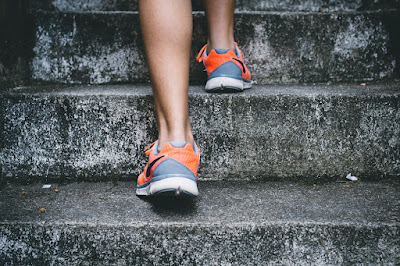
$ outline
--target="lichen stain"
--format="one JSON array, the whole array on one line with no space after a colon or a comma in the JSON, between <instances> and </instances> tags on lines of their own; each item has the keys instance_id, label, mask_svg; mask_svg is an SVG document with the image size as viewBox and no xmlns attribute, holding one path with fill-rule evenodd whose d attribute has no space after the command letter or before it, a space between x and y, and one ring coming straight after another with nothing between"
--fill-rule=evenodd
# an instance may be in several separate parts
<instances>
[{"instance_id":1,"label":"lichen stain","mask_svg":"<svg viewBox=\"0 0 400 266\"><path fill-rule=\"evenodd\" d=\"M363 51L367 49L371 41L371 37L376 35L380 31L371 27L365 28L365 24L363 20L360 20L360 18L355 18L357 19L353 21L349 21L349 25L343 31L339 32L336 38L334 48L334 52L343 56L347 58L353 56L356 50L360 50ZM386 35L382 35L383 39Z\"/></svg>"},{"instance_id":2,"label":"lichen stain","mask_svg":"<svg viewBox=\"0 0 400 266\"><path fill-rule=\"evenodd\" d=\"M99 0L81 1L72 1L58 0L54 0L52 4L57 10L62 11L75 11L96 10L106 10L110 8L111 7L110 3L110 1ZM111 1L113 4L117 1Z\"/></svg>"},{"instance_id":3,"label":"lichen stain","mask_svg":"<svg viewBox=\"0 0 400 266\"><path fill-rule=\"evenodd\" d=\"M42 81L66 83L81 83L86 81L92 84L100 84L114 82L126 82L133 78L139 78L143 75L144 63L140 52L137 47L129 46L122 47L116 42L108 46L94 42L91 45L96 53L74 54L70 55L67 47L74 47L76 40L74 39L76 34L76 23L74 19L73 26L73 30L70 32L50 37L50 32L42 27L38 27L36 38L37 42L34 48L35 56L32 61L33 75L33 79ZM58 49L53 49L55 42L60 46Z\"/></svg>"},{"instance_id":4,"label":"lichen stain","mask_svg":"<svg viewBox=\"0 0 400 266\"><path fill-rule=\"evenodd\" d=\"M281 57L275 56L278 54L272 47L269 43L267 29L266 31L267 23L265 22L260 22L254 26L254 35L251 42L245 48L249 56L247 60L249 69L253 71L254 76L267 76L264 78L274 79L276 75L276 72L280 73L284 73L283 70L290 66L291 62L290 58L279 56ZM291 78L286 75L282 74L280 81L285 83L293 81Z\"/></svg>"},{"instance_id":5,"label":"lichen stain","mask_svg":"<svg viewBox=\"0 0 400 266\"><path fill-rule=\"evenodd\" d=\"M333 51L333 55L337 55L339 60L342 61L354 62L353 65L357 65L357 67L365 72L365 80L368 80L376 78L382 79L392 76L395 66L395 60L390 60L391 56L388 55L389 35L382 23L372 23L369 19L362 16L356 16L358 17L346 19L347 27L345 27L338 33L336 37ZM379 72L375 74L374 73L373 69L379 66L381 66ZM341 71L348 72L348 65L347 63ZM386 58L388 58L390 63L385 63Z\"/></svg>"}]
</instances>

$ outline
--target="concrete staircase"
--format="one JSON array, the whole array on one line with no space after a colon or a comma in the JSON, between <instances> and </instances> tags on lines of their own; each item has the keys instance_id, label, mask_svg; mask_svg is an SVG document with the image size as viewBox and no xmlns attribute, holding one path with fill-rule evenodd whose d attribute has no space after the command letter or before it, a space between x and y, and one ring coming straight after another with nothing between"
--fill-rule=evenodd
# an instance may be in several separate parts
<instances>
[{"instance_id":1,"label":"concrete staircase","mask_svg":"<svg viewBox=\"0 0 400 266\"><path fill-rule=\"evenodd\" d=\"M204 81L203 67L191 60L190 112L194 133L202 153L199 177L200 197L194 201L143 201L134 195L136 177L146 163L142 149L156 138L154 107L138 20L137 1L117 0L35 1L19 2L25 9L13 18L1 12L0 67L0 122L1 126L0 139L0 264L123 265L141 264L272 265L303 265L372 264L395 265L400 261L400 106L399 61L400 35L397 28L400 18L398 0L238 1L235 19L236 39L245 55L245 60L257 85L241 94L205 94L201 85ZM200 1L193 1L194 21L193 58L206 40L206 22ZM347 182L345 176L350 172L361 179L357 182ZM52 184L51 189L41 188L44 183Z\"/></svg>"},{"instance_id":2,"label":"concrete staircase","mask_svg":"<svg viewBox=\"0 0 400 266\"><path fill-rule=\"evenodd\" d=\"M199 182L200 196L196 202L157 201L145 202L133 195L133 182L72 183L61 185L53 185L51 189L44 189L37 184L23 186L13 184L2 187L0 195L2 216L0 246L2 264L35 265L154 265L195 265L351 265L397 265L399 260L399 228L398 197L400 190L398 185L378 183L333 183L317 185L295 184L284 182ZM44 213L39 212L41 208L46 209Z\"/></svg>"}]
</instances>

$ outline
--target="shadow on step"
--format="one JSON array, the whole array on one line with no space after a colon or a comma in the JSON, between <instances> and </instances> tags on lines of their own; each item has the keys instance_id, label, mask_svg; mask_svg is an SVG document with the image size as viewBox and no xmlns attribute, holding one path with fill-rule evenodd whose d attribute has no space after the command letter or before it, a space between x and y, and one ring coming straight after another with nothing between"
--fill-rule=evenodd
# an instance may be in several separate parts
<instances>
[{"instance_id":1,"label":"shadow on step","mask_svg":"<svg viewBox=\"0 0 400 266\"><path fill-rule=\"evenodd\" d=\"M176 197L149 197L151 198L145 197L139 197L144 201L150 204L153 211L158 214L164 216L172 216L176 215L183 216L188 216L196 213L197 207L198 207L196 198L186 196L182 196Z\"/></svg>"}]
</instances>

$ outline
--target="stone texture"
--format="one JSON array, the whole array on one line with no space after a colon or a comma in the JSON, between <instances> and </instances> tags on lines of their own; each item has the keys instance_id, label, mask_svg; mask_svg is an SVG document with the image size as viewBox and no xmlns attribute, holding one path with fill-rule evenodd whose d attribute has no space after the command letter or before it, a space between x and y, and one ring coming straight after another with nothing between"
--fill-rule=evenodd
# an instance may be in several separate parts
<instances>
[{"instance_id":1,"label":"stone texture","mask_svg":"<svg viewBox=\"0 0 400 266\"><path fill-rule=\"evenodd\" d=\"M287 11L337 11L342 10L346 11L357 10L373 10L391 8L398 8L400 5L400 0L374 0L376 1L363 0L301 0L236 0L236 10L247 11L255 10L260 11L264 10Z\"/></svg>"},{"instance_id":2,"label":"stone texture","mask_svg":"<svg viewBox=\"0 0 400 266\"><path fill-rule=\"evenodd\" d=\"M399 39L394 26L398 24L400 16L398 11L377 11L379 12L321 13L276 13L272 12L240 13L236 15L235 26L236 39L245 55L245 61L251 72L254 80L260 84L275 83L300 83L337 81L363 81L391 79L399 77L398 54ZM74 84L132 83L149 81L144 51L139 29L138 14L133 12L61 13L38 12L36 18L36 43L33 50L35 55L32 61L33 82L44 82ZM190 78L192 83L197 84L204 82L205 76L202 65L193 60L197 53L206 42L206 22L203 13L194 13L194 34Z\"/></svg>"},{"instance_id":3,"label":"stone texture","mask_svg":"<svg viewBox=\"0 0 400 266\"><path fill-rule=\"evenodd\" d=\"M34 80L64 83L105 83L128 82L143 82L149 80L145 59L144 51L139 30L139 22L137 14L115 13L90 14L84 13L76 14L66 13L39 13L37 20L36 44L33 50L36 56L32 59L32 71Z\"/></svg>"},{"instance_id":4,"label":"stone texture","mask_svg":"<svg viewBox=\"0 0 400 266\"><path fill-rule=\"evenodd\" d=\"M0 264L25 264L94 265L170 264L245 265L336 265L373 264L395 265L399 261L400 237L399 196L400 188L398 184L341 183L311 184L239 182L200 182L199 187L201 194L196 201L157 200L144 202L134 195L135 182L118 183L76 183L65 185L55 184L49 189L42 189L40 184L26 186L6 185L0 188ZM45 208L47 212L41 213L39 208ZM56 187L60 192L53 192Z\"/></svg>"},{"instance_id":5,"label":"stone texture","mask_svg":"<svg viewBox=\"0 0 400 266\"><path fill-rule=\"evenodd\" d=\"M335 180L346 175L350 172L364 179L398 178L400 173L400 90L398 82L389 85L285 86L259 86L240 94L205 94L200 87L190 87L190 114L195 137L202 153L199 175L200 179L255 179L259 180L283 178L299 180ZM154 109L150 86L109 86L17 88L1 95L1 144L0 159L3 181L16 182L52 180L124 180L134 178L141 172L146 161L142 150L156 138Z\"/></svg>"},{"instance_id":6,"label":"stone texture","mask_svg":"<svg viewBox=\"0 0 400 266\"><path fill-rule=\"evenodd\" d=\"M261 10L310 11L318 11L322 10L326 11L339 10L373 10L387 8L398 8L400 4L400 0L375 0L373 1L367 0L307 0L303 1L297 0L236 0L236 9L242 11ZM138 0L67 0L31 0L31 8L38 8L50 10L69 11L138 11ZM193 10L204 10L202 3L202 1L194 0L192 2Z\"/></svg>"}]
</instances>

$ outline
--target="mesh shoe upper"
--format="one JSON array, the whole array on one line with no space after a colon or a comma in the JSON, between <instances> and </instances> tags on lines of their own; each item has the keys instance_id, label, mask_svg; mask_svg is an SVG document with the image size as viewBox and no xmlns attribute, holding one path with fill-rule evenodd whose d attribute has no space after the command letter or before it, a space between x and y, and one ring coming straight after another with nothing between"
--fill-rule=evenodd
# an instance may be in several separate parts
<instances>
[{"instance_id":1,"label":"mesh shoe upper","mask_svg":"<svg viewBox=\"0 0 400 266\"><path fill-rule=\"evenodd\" d=\"M158 142L156 141L147 148L145 150L146 154L149 158L149 162L145 167L143 173L138 176L138 186L142 186L151 180L157 178L166 178L172 175L175 176L184 176L190 178L197 178L197 173L200 156L197 145L194 150L189 143L184 143L183 147L178 147L174 146L174 143L167 143L160 152L157 152L158 146Z\"/></svg>"},{"instance_id":2,"label":"mesh shoe upper","mask_svg":"<svg viewBox=\"0 0 400 266\"><path fill-rule=\"evenodd\" d=\"M243 57L241 52L236 43L235 42L236 54L232 50L224 49L214 49L207 55L207 45L203 46L203 47L198 54L196 60L199 62L203 62L207 72L207 76L210 78L223 76L235 78L242 78L245 80L250 81L251 77L250 73L243 61ZM236 74L235 67L241 71L241 75Z\"/></svg>"}]
</instances>

